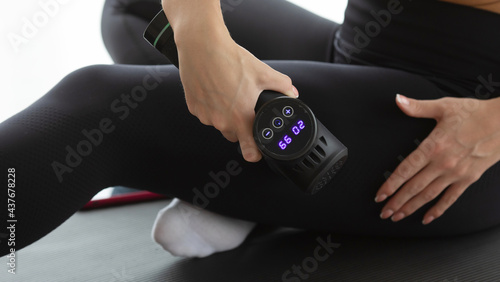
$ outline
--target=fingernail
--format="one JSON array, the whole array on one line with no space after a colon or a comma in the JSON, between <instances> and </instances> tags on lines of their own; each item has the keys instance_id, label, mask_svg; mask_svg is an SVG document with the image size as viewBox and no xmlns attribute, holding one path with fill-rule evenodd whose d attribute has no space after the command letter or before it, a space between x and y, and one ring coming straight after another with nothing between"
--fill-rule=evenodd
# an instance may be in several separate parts
<instances>
[{"instance_id":1,"label":"fingernail","mask_svg":"<svg viewBox=\"0 0 500 282\"><path fill-rule=\"evenodd\" d=\"M422 223L425 225L427 225L431 223L431 222L435 220L436 219L432 216L428 216L430 217L426 217L423 221Z\"/></svg>"},{"instance_id":2,"label":"fingernail","mask_svg":"<svg viewBox=\"0 0 500 282\"><path fill-rule=\"evenodd\" d=\"M295 86L291 86L293 87L293 92L296 98L300 97L299 96L299 93L296 87Z\"/></svg>"},{"instance_id":3,"label":"fingernail","mask_svg":"<svg viewBox=\"0 0 500 282\"><path fill-rule=\"evenodd\" d=\"M250 150L246 152L245 151L244 158L249 161L254 159L255 157L255 153L252 151Z\"/></svg>"},{"instance_id":4,"label":"fingernail","mask_svg":"<svg viewBox=\"0 0 500 282\"><path fill-rule=\"evenodd\" d=\"M399 95L398 93L396 98L399 103L406 106L410 105L410 101L404 96L400 94Z\"/></svg>"},{"instance_id":5,"label":"fingernail","mask_svg":"<svg viewBox=\"0 0 500 282\"><path fill-rule=\"evenodd\" d=\"M392 216L395 213L391 210L387 210L383 212L382 212L380 216L382 219L386 219Z\"/></svg>"},{"instance_id":6,"label":"fingernail","mask_svg":"<svg viewBox=\"0 0 500 282\"><path fill-rule=\"evenodd\" d=\"M397 214L390 219L394 222L397 222L403 219L404 217L405 219L405 214L401 212Z\"/></svg>"},{"instance_id":7,"label":"fingernail","mask_svg":"<svg viewBox=\"0 0 500 282\"><path fill-rule=\"evenodd\" d=\"M383 194L381 195L380 195L375 198L375 202L379 203L382 202L387 199L387 195Z\"/></svg>"},{"instance_id":8,"label":"fingernail","mask_svg":"<svg viewBox=\"0 0 500 282\"><path fill-rule=\"evenodd\" d=\"M249 162L256 162L260 161L261 157L261 155L259 151L254 149L249 149L245 152L244 157L244 159Z\"/></svg>"}]
</instances>

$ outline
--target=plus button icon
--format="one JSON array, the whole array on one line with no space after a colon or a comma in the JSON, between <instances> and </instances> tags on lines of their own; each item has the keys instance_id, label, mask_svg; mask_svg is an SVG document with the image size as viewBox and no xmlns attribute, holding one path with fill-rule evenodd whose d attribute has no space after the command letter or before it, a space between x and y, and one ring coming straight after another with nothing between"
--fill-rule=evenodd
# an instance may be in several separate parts
<instances>
[{"instance_id":1,"label":"plus button icon","mask_svg":"<svg viewBox=\"0 0 500 282\"><path fill-rule=\"evenodd\" d=\"M283 108L283 112L282 112L285 117L291 117L294 113L293 108L289 106L287 106Z\"/></svg>"}]
</instances>

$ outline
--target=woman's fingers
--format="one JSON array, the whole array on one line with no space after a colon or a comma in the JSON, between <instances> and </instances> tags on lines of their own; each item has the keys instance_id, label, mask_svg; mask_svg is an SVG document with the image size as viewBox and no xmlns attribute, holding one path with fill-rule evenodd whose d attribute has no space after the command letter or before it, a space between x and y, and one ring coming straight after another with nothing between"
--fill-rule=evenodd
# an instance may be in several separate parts
<instances>
[{"instance_id":1,"label":"woman's fingers","mask_svg":"<svg viewBox=\"0 0 500 282\"><path fill-rule=\"evenodd\" d=\"M251 105L252 112L246 114L242 113L241 118L233 120L237 123L235 126L236 133L242 152L244 159L249 162L258 162L262 157L262 156L256 144L253 134L253 124L255 116L253 110L255 107L255 103ZM261 72L263 75L259 77L259 81L257 83L262 90L273 90L284 94L293 98L297 98L299 94L297 89L293 85L290 77L273 69L263 62L260 62L264 68Z\"/></svg>"},{"instance_id":2,"label":"woman's fingers","mask_svg":"<svg viewBox=\"0 0 500 282\"><path fill-rule=\"evenodd\" d=\"M450 182L449 178L443 177L439 177L427 186L419 193L405 202L403 206L398 209L394 209L396 211L391 219L395 222L399 221L411 215L426 204L435 199L449 186Z\"/></svg>"},{"instance_id":3,"label":"woman's fingers","mask_svg":"<svg viewBox=\"0 0 500 282\"><path fill-rule=\"evenodd\" d=\"M382 210L381 216L384 220L390 217L395 221L398 221L412 214L416 210L439 195L446 186L442 187L440 177L440 171L436 169L433 165L428 165L423 169L414 177L405 184L387 203Z\"/></svg>"},{"instance_id":4,"label":"woman's fingers","mask_svg":"<svg viewBox=\"0 0 500 282\"><path fill-rule=\"evenodd\" d=\"M444 212L450 208L464 192L468 188L470 184L459 183L455 183L449 187L440 199L437 204L432 207L425 215L422 223L425 225L429 224L444 214Z\"/></svg>"},{"instance_id":5,"label":"woman's fingers","mask_svg":"<svg viewBox=\"0 0 500 282\"><path fill-rule=\"evenodd\" d=\"M232 131L225 131L227 132L221 131L221 133L224 137L226 139L231 142L236 143L234 142L238 142L238 138L236 134Z\"/></svg>"},{"instance_id":6,"label":"woman's fingers","mask_svg":"<svg viewBox=\"0 0 500 282\"><path fill-rule=\"evenodd\" d=\"M293 98L299 98L299 93L295 86L294 86L290 77L277 71L273 69L267 65L265 65L266 71L262 78L261 77L262 81L260 83L262 90L272 90L283 94Z\"/></svg>"},{"instance_id":7,"label":"woman's fingers","mask_svg":"<svg viewBox=\"0 0 500 282\"><path fill-rule=\"evenodd\" d=\"M424 205L438 197L445 189L457 179L450 171L455 170L457 162L454 162L454 156L450 156L443 147L437 144L443 142L442 134L444 130L437 126L429 136L401 163L377 192L376 201L381 202L392 196L384 207L381 212L381 218L385 219L390 218L396 222L401 220L409 216ZM415 117L433 118L439 121L443 114L442 104L447 101L441 100L421 101L407 98L401 95L397 95L396 100L397 104L407 115ZM439 217L435 213L434 218ZM437 150L438 147L443 150Z\"/></svg>"},{"instance_id":8,"label":"woman's fingers","mask_svg":"<svg viewBox=\"0 0 500 282\"><path fill-rule=\"evenodd\" d=\"M500 157L500 137L498 124L490 123L485 123L485 117L497 115L499 105L495 101L490 103L464 98L445 98L423 101L406 98L398 94L396 99L399 107L409 116L424 118L432 118L437 121L437 125L428 137L397 167L395 171L380 188L376 196L376 201L381 202L392 196L382 210L381 217L385 219L391 217L393 221L398 221L410 215L428 203L440 197L434 206L427 211L423 220L423 224L428 224L441 216L452 206L468 187L477 181L486 170L499 161Z\"/></svg>"},{"instance_id":9,"label":"woman's fingers","mask_svg":"<svg viewBox=\"0 0 500 282\"><path fill-rule=\"evenodd\" d=\"M252 130L250 129L249 131L244 129L240 128L240 135L238 135L238 138L244 159L249 162L256 162L260 161L261 157L262 157L260 152L258 149L252 134Z\"/></svg>"},{"instance_id":10,"label":"woman's fingers","mask_svg":"<svg viewBox=\"0 0 500 282\"><path fill-rule=\"evenodd\" d=\"M397 104L402 111L409 116L417 118L432 118L438 120L443 114L443 102L447 99L429 100L417 100L409 98L400 94L397 94L396 99Z\"/></svg>"},{"instance_id":11,"label":"woman's fingers","mask_svg":"<svg viewBox=\"0 0 500 282\"><path fill-rule=\"evenodd\" d=\"M385 201L388 197L392 196L402 185L416 175L422 169L429 164L429 154L425 152L422 148L426 147L425 146L425 140L421 145L404 160L389 177L386 181L381 187L377 193L376 198L376 202L381 202Z\"/></svg>"}]
</instances>

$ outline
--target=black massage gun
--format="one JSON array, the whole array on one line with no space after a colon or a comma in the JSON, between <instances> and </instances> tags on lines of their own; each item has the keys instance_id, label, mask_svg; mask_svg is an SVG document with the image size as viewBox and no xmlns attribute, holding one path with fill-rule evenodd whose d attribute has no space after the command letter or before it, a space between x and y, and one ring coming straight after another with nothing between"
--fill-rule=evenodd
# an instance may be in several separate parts
<instances>
[{"instance_id":1,"label":"black massage gun","mask_svg":"<svg viewBox=\"0 0 500 282\"><path fill-rule=\"evenodd\" d=\"M300 100L291 98L280 93L272 91L264 91L260 95L255 108L256 116L254 123L253 133L256 143L270 167L278 173L286 177L305 192L313 195L330 182L346 161L348 154L348 150L315 116L309 107ZM172 64L179 68L178 55L171 26L162 9L151 22L144 33L144 38L153 46L169 59Z\"/></svg>"}]
</instances>

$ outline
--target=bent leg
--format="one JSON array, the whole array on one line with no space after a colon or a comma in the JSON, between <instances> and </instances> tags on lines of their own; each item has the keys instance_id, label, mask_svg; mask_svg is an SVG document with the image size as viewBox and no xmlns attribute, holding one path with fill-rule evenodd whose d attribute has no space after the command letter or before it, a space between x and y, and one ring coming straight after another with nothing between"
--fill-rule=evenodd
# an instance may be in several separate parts
<instances>
[{"instance_id":1,"label":"bent leg","mask_svg":"<svg viewBox=\"0 0 500 282\"><path fill-rule=\"evenodd\" d=\"M146 64L150 65L163 64L170 64L169 60L165 58L162 54L156 51L148 42L143 39L143 33L149 23L161 8L160 0L106 0L103 10L101 25L101 30L103 41L108 52L115 63L126 64Z\"/></svg>"},{"instance_id":2,"label":"bent leg","mask_svg":"<svg viewBox=\"0 0 500 282\"><path fill-rule=\"evenodd\" d=\"M221 0L221 6L225 22L234 40L262 60L306 60L332 62L334 32L339 28L339 24L326 19L284 0ZM170 63L166 59L143 39L143 33L149 23L162 7L158 0L107 0L102 14L102 35L104 43L114 62L124 64L148 64L153 65Z\"/></svg>"},{"instance_id":3,"label":"bent leg","mask_svg":"<svg viewBox=\"0 0 500 282\"><path fill-rule=\"evenodd\" d=\"M434 85L415 75L381 68L306 62L269 62L272 67L291 76L302 93L301 99L311 107L319 119L350 149L349 160L331 183L315 196L307 196L281 177L276 175L262 162L256 164L246 163L238 152L238 145L229 143L214 128L204 126L188 112L177 70L172 66L97 66L85 68L69 75L47 94L25 110L0 124L0 169L3 183L7 183L7 168L15 168L17 190L16 199L16 248L20 249L40 238L61 224L102 188L118 185L149 190L182 199L221 214L262 223L303 228L322 229L345 233L409 236L434 236L469 232L489 227L500 222L498 207L500 192L496 187L500 167L496 165L468 190L444 216L429 226L421 226L423 210L397 224L378 219L381 207L372 201L386 174L398 165L400 156L404 157L417 147L416 140L422 141L433 128L435 121L407 117L395 105L394 99L396 92L418 99L435 99L444 95ZM0 193L0 201L6 202L7 193ZM1 256L6 254L6 245L2 244Z\"/></svg>"}]
</instances>

